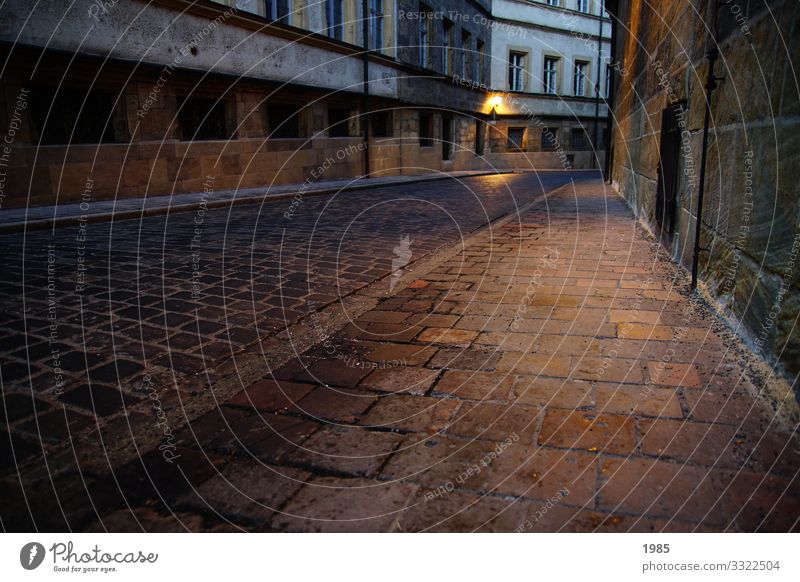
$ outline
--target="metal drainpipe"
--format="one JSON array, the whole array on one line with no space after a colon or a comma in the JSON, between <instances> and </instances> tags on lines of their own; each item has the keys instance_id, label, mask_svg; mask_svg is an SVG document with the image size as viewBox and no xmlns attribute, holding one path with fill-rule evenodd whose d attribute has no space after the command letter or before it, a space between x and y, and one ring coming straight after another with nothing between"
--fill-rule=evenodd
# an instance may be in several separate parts
<instances>
[{"instance_id":1,"label":"metal drainpipe","mask_svg":"<svg viewBox=\"0 0 800 582\"><path fill-rule=\"evenodd\" d=\"M714 74L714 65L719 56L719 51L715 46L707 50L706 55L708 62L708 70L705 91L705 108L700 170L696 218L696 224L691 277L691 289L695 290L697 286L700 245L706 165L708 140L711 111L711 101L713 92L717 85L718 78Z\"/></svg>"},{"instance_id":2,"label":"metal drainpipe","mask_svg":"<svg viewBox=\"0 0 800 582\"><path fill-rule=\"evenodd\" d=\"M606 182L610 183L611 179L612 156L611 149L612 140L613 106L615 95L615 88L614 86L616 77L615 68L617 66L616 55L616 35L617 23L612 15L611 26L610 59L609 64L611 67L610 83L607 89L608 97L606 100L607 106L607 111L604 170L604 177Z\"/></svg>"},{"instance_id":3,"label":"metal drainpipe","mask_svg":"<svg viewBox=\"0 0 800 582\"><path fill-rule=\"evenodd\" d=\"M601 72L602 35L603 26L602 11L602 7L599 16L599 25L597 51L597 81L595 85L595 109L593 139L593 147L597 153L599 125L599 116ZM599 170L599 160L597 160L597 166Z\"/></svg>"},{"instance_id":4,"label":"metal drainpipe","mask_svg":"<svg viewBox=\"0 0 800 582\"><path fill-rule=\"evenodd\" d=\"M369 129L370 131L369 114L369 31L369 18L368 0L362 0L362 23L364 50L363 55L363 110L364 112L362 125L363 129L364 157L364 167L365 177L370 176Z\"/></svg>"}]
</instances>

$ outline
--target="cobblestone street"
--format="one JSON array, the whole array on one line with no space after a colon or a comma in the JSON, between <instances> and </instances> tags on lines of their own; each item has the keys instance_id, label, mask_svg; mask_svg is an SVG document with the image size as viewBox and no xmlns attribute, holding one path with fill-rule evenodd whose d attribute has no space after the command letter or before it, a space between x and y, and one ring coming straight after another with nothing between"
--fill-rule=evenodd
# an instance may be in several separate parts
<instances>
[{"instance_id":1,"label":"cobblestone street","mask_svg":"<svg viewBox=\"0 0 800 582\"><path fill-rule=\"evenodd\" d=\"M4 407L11 433L2 435L4 466L2 524L5 529L128 531L785 531L798 529L800 447L796 438L797 408L793 395L688 289L688 277L637 224L622 200L591 172L485 176L315 197L165 216L3 236L6 253L2 290Z\"/></svg>"}]
</instances>

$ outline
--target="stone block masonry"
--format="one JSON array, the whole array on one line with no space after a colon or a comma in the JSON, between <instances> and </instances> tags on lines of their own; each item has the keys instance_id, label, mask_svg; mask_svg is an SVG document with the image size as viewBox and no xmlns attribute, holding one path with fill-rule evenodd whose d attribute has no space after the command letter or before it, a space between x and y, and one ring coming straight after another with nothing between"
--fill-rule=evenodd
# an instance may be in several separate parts
<instances>
[{"instance_id":1,"label":"stone block masonry","mask_svg":"<svg viewBox=\"0 0 800 582\"><path fill-rule=\"evenodd\" d=\"M713 93L698 274L702 289L752 346L775 365L775 374L784 374L793 382L800 371L800 335L796 332L800 310L800 269L796 268L800 240L800 206L795 179L800 169L800 145L798 141L800 98L791 68L800 51L800 39L794 30L800 14L797 2L756 3L734 2L702 3L699 15L691 2L671 2L666 9L637 0L623 0L608 5L621 22L616 41L617 54L628 72L617 77L614 110L612 179L640 219L656 231L660 229L656 216L660 156L661 112L670 105L678 107L679 138L674 229L661 235L675 259L690 268L694 246L707 70L705 48L712 45L720 50L715 74L722 77ZM665 24L659 27L648 26L655 18ZM708 38L712 29L717 37Z\"/></svg>"}]
</instances>

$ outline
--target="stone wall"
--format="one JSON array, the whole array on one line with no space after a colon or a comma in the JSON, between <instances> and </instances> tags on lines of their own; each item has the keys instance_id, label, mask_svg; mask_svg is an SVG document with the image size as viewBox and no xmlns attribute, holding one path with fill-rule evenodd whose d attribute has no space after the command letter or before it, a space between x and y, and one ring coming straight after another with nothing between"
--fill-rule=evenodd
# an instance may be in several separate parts
<instances>
[{"instance_id":1,"label":"stone wall","mask_svg":"<svg viewBox=\"0 0 800 582\"><path fill-rule=\"evenodd\" d=\"M601 149L604 143L603 135L607 126L604 118L597 123L598 151L591 146L595 130L593 119L505 117L488 126L487 139L488 149L491 153L491 159L498 168L539 169L593 169L602 168L604 161L604 153ZM509 144L509 129L524 129L523 142L516 147L516 142ZM545 129L554 141L549 146L543 143L543 133ZM573 131L584 137L581 142Z\"/></svg>"},{"instance_id":2,"label":"stone wall","mask_svg":"<svg viewBox=\"0 0 800 582\"><path fill-rule=\"evenodd\" d=\"M116 102L107 123L114 126L114 142L38 145L43 128L36 122L44 117L53 87L41 81L30 82L23 73L28 65L19 62L20 67L10 67L0 84L0 126L9 127L18 95L24 90L26 102L4 170L2 208L8 208L79 201L89 182L94 199L127 198L202 191L204 182L212 177L216 189L267 188L271 185L299 184L308 179L321 181L355 177L365 174L362 118L359 95L329 95L295 87L276 88L248 82L231 83L229 79L204 76L200 85L193 76L175 72L153 99L151 93L158 77L143 70L127 80L127 69L105 63L101 77L95 79L93 90L109 95ZM445 112L454 119L455 152L451 161L441 159L441 111L433 111L434 147L420 147L418 131L419 108L375 99L371 109L390 111L392 130L387 137L373 136L370 142L370 171L374 176L488 168L488 164L474 154L474 120L468 115ZM224 102L231 139L193 139L183 134L179 123L178 104L183 95L199 95ZM275 137L267 112L270 103L292 104L300 109L299 138ZM348 136L331 137L329 107L349 111ZM77 68L91 78L95 72L90 64L78 63ZM46 123L58 124L65 111L52 112ZM90 93L85 85L74 87L82 96ZM45 65L39 78L49 77ZM126 78L126 84L114 85ZM71 128L75 119L66 122Z\"/></svg>"},{"instance_id":3,"label":"stone wall","mask_svg":"<svg viewBox=\"0 0 800 582\"><path fill-rule=\"evenodd\" d=\"M157 77L144 73L134 76L122 88L110 123L115 124L118 143L54 145L37 145L40 128L35 124L37 93L51 89L45 85L31 84L21 74L15 76L13 66L0 84L0 126L9 127L19 93L24 90L26 102L4 170L1 209L80 201L90 182L94 199L116 199L202 191L206 181L212 177L216 189L267 188L271 185L300 184L307 179L328 180L355 177L364 174L364 154L357 98L335 100L295 89L276 92L241 82L231 86L223 79L215 90L213 77L204 77L202 94L223 100L232 114L233 140L184 140L176 120L179 95L194 91L196 80L178 74L158 93L156 101L148 98ZM392 136L370 140L370 170L373 175L419 174L438 171L493 169L561 169L565 166L558 152L541 152L538 137L529 142L528 152L507 151L507 124L530 123L526 120L489 125L470 115L434 108L400 105L392 101L375 104L374 108L392 111ZM267 101L295 102L303 106L302 138L274 138L265 113ZM328 106L347 107L350 102L352 119L349 138L328 136ZM442 116L452 117L454 143L452 160L442 159ZM565 142L565 153L573 157L572 168L595 168L593 151L574 151ZM431 115L433 146L423 147L419 136L420 111ZM480 156L475 152L477 128L484 130L484 150ZM94 88L113 91L114 78L101 78ZM104 74L125 79L127 71L104 66ZM315 178L311 174L325 163L324 173ZM532 127L531 136L540 135Z\"/></svg>"},{"instance_id":4,"label":"stone wall","mask_svg":"<svg viewBox=\"0 0 800 582\"><path fill-rule=\"evenodd\" d=\"M714 19L714 2L663 0L648 3L641 0L625 0L608 5L620 21L616 43L618 67L614 112L612 180L639 217L655 229L661 114L670 103L684 104L680 125L681 132L675 229L665 237L676 260L691 268L700 167L709 30L714 32L720 55L715 71L723 78L713 95L699 269L700 280L735 325L768 359L777 359L790 376L800 372L800 333L796 324L800 308L800 263L796 260L800 243L800 198L796 179L800 170L800 97L792 66L800 60L800 4L790 0L770 2L769 10L760 2L720 1Z\"/></svg>"},{"instance_id":5,"label":"stone wall","mask_svg":"<svg viewBox=\"0 0 800 582\"><path fill-rule=\"evenodd\" d=\"M8 128L20 90L28 95L2 179L2 208L78 201L90 182L92 195L100 200L199 191L211 176L217 189L256 188L303 182L321 165L327 166L321 180L356 177L364 173L362 74L364 64L359 48L321 38L305 38L301 31L269 27L245 13L230 13L224 5L185 3L186 12L174 19L176 3L116 3L94 14L92 0L80 0L64 13L63 7L45 4L36 13L35 25L22 26L30 6L20 0L11 0L0 28L0 51L6 63L0 85L0 123ZM408 65L370 55L370 111L389 110L394 130L386 137L374 134L370 142L370 172L382 175L485 168L486 162L466 151L475 141L463 132L475 122L468 116L483 106L485 93L433 76L415 75ZM188 96L217 100L224 108L227 139L200 139L186 134L179 121L182 100ZM435 107L435 136L438 140L443 112L455 120L456 148L451 160L442 160L442 146L420 147L416 124L420 108ZM74 116L79 108L110 126L104 143L87 143L70 134L61 141L41 140L45 125L76 125ZM298 138L276 136L266 117L271 103L289 104L300 109ZM350 113L347 136L334 137L329 129L331 106ZM47 111L58 95L70 91L89 100L67 111ZM113 102L110 112L93 111L90 98L101 93ZM464 0L462 10L488 13L482 3ZM403 21L398 28L407 36L417 29L417 22ZM22 44L13 44L18 29L23 29ZM53 47L42 60L39 47ZM158 33L164 22L171 22L168 30ZM243 55L267 55L260 59ZM325 164L333 156L336 164Z\"/></svg>"},{"instance_id":6,"label":"stone wall","mask_svg":"<svg viewBox=\"0 0 800 582\"><path fill-rule=\"evenodd\" d=\"M363 57L358 47L329 41L325 38L311 38L303 30L287 28L266 28L263 19L241 12L233 12L222 4L184 0L136 0L105 2L97 0L76 0L72 2L39 2L33 12L29 0L9 0L3 4L3 18L0 22L0 42L39 47L131 62L229 75L233 78L251 78L338 90L359 85L363 78ZM390 61L376 55L370 65L370 90L372 94L396 98L396 72Z\"/></svg>"}]
</instances>

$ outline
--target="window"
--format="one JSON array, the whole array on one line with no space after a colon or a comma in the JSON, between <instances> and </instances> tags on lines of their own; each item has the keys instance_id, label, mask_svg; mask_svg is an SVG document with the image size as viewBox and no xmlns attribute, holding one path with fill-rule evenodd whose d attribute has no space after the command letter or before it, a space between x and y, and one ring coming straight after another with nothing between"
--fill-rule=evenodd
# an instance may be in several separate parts
<instances>
[{"instance_id":1,"label":"window","mask_svg":"<svg viewBox=\"0 0 800 582\"><path fill-rule=\"evenodd\" d=\"M370 114L370 123L372 130L372 136L375 138L387 138L393 136L393 119L391 111L377 111Z\"/></svg>"},{"instance_id":2,"label":"window","mask_svg":"<svg viewBox=\"0 0 800 582\"><path fill-rule=\"evenodd\" d=\"M511 52L509 56L509 89L512 91L523 91L524 71L524 53Z\"/></svg>"},{"instance_id":3,"label":"window","mask_svg":"<svg viewBox=\"0 0 800 582\"><path fill-rule=\"evenodd\" d=\"M369 0L369 25L370 47L373 50L382 50L384 45L384 11L383 0Z\"/></svg>"},{"instance_id":4,"label":"window","mask_svg":"<svg viewBox=\"0 0 800 582\"><path fill-rule=\"evenodd\" d=\"M485 63L485 46L483 40L477 40L476 49L478 59L477 60L477 73L476 78L479 83L484 83L485 79L484 75Z\"/></svg>"},{"instance_id":5,"label":"window","mask_svg":"<svg viewBox=\"0 0 800 582\"><path fill-rule=\"evenodd\" d=\"M507 144L507 149L510 151L523 151L524 149L525 128L521 127L508 127Z\"/></svg>"},{"instance_id":6,"label":"window","mask_svg":"<svg viewBox=\"0 0 800 582\"><path fill-rule=\"evenodd\" d=\"M433 134L433 122L432 115L428 112L419 112L419 143L420 147L433 147L434 143Z\"/></svg>"},{"instance_id":7,"label":"window","mask_svg":"<svg viewBox=\"0 0 800 582\"><path fill-rule=\"evenodd\" d=\"M543 128L541 138L542 150L547 151L551 151L557 149L557 128Z\"/></svg>"},{"instance_id":8,"label":"window","mask_svg":"<svg viewBox=\"0 0 800 582\"><path fill-rule=\"evenodd\" d=\"M349 130L350 116L350 111L345 108L328 107L328 135L331 137L348 137L350 134Z\"/></svg>"},{"instance_id":9,"label":"window","mask_svg":"<svg viewBox=\"0 0 800 582\"><path fill-rule=\"evenodd\" d=\"M177 116L182 140L187 141L212 140L222 140L230 137L226 129L225 102L214 98L192 96L190 97L179 97L177 101L178 111Z\"/></svg>"},{"instance_id":10,"label":"window","mask_svg":"<svg viewBox=\"0 0 800 582\"><path fill-rule=\"evenodd\" d=\"M546 0L546 4L550 6L559 6L560 4L560 0Z\"/></svg>"},{"instance_id":11,"label":"window","mask_svg":"<svg viewBox=\"0 0 800 582\"><path fill-rule=\"evenodd\" d=\"M344 0L326 0L325 5L327 24L327 33L329 37L339 40L343 40Z\"/></svg>"},{"instance_id":12,"label":"window","mask_svg":"<svg viewBox=\"0 0 800 582\"><path fill-rule=\"evenodd\" d=\"M446 161L452 159L453 155L453 143L454 139L453 134L453 118L447 115L442 115L442 160Z\"/></svg>"},{"instance_id":13,"label":"window","mask_svg":"<svg viewBox=\"0 0 800 582\"><path fill-rule=\"evenodd\" d=\"M265 0L266 12L266 17L272 20L280 22L285 24L289 24L289 17L290 13L289 4L289 0Z\"/></svg>"},{"instance_id":14,"label":"window","mask_svg":"<svg viewBox=\"0 0 800 582\"><path fill-rule=\"evenodd\" d=\"M578 11L585 13L589 13L589 0L577 0L577 7Z\"/></svg>"},{"instance_id":15,"label":"window","mask_svg":"<svg viewBox=\"0 0 800 582\"><path fill-rule=\"evenodd\" d=\"M424 68L430 68L430 24L431 20L427 17L431 10L427 6L420 4L419 35L419 65Z\"/></svg>"},{"instance_id":16,"label":"window","mask_svg":"<svg viewBox=\"0 0 800 582\"><path fill-rule=\"evenodd\" d=\"M571 131L570 142L572 150L580 151L589 149L589 141L584 128L580 127L581 128L573 128Z\"/></svg>"},{"instance_id":17,"label":"window","mask_svg":"<svg viewBox=\"0 0 800 582\"><path fill-rule=\"evenodd\" d=\"M299 120L300 114L300 110L297 106L288 104L271 104L267 105L268 125L270 131L269 138L296 138L300 137L300 125Z\"/></svg>"},{"instance_id":18,"label":"window","mask_svg":"<svg viewBox=\"0 0 800 582\"><path fill-rule=\"evenodd\" d=\"M83 90L63 88L56 93L43 89L31 93L32 97L32 116L39 133L40 143L44 145L58 144L111 143L115 142L114 131L114 104L115 98L113 94L93 91L88 94Z\"/></svg>"},{"instance_id":19,"label":"window","mask_svg":"<svg viewBox=\"0 0 800 582\"><path fill-rule=\"evenodd\" d=\"M265 11L265 4L259 0L214 0L227 6L233 6L238 10L255 14L262 16L266 16Z\"/></svg>"},{"instance_id":20,"label":"window","mask_svg":"<svg viewBox=\"0 0 800 582\"><path fill-rule=\"evenodd\" d=\"M443 51L443 73L446 75L450 75L452 71L452 63L453 25L451 21L443 20L443 30L444 32L442 49Z\"/></svg>"},{"instance_id":21,"label":"window","mask_svg":"<svg viewBox=\"0 0 800 582\"><path fill-rule=\"evenodd\" d=\"M550 94L556 94L558 85L558 59L553 57L545 57L544 64L544 72L543 76L544 88L544 92Z\"/></svg>"},{"instance_id":22,"label":"window","mask_svg":"<svg viewBox=\"0 0 800 582\"><path fill-rule=\"evenodd\" d=\"M588 63L576 60L574 68L573 91L574 95L583 97L586 96L587 73Z\"/></svg>"},{"instance_id":23,"label":"window","mask_svg":"<svg viewBox=\"0 0 800 582\"><path fill-rule=\"evenodd\" d=\"M471 47L471 36L469 32L462 30L461 65L461 73L464 78L471 79L472 77L471 54L472 56Z\"/></svg>"},{"instance_id":24,"label":"window","mask_svg":"<svg viewBox=\"0 0 800 582\"><path fill-rule=\"evenodd\" d=\"M484 152L485 136L485 124L480 120L475 120L475 156L482 156Z\"/></svg>"}]
</instances>

